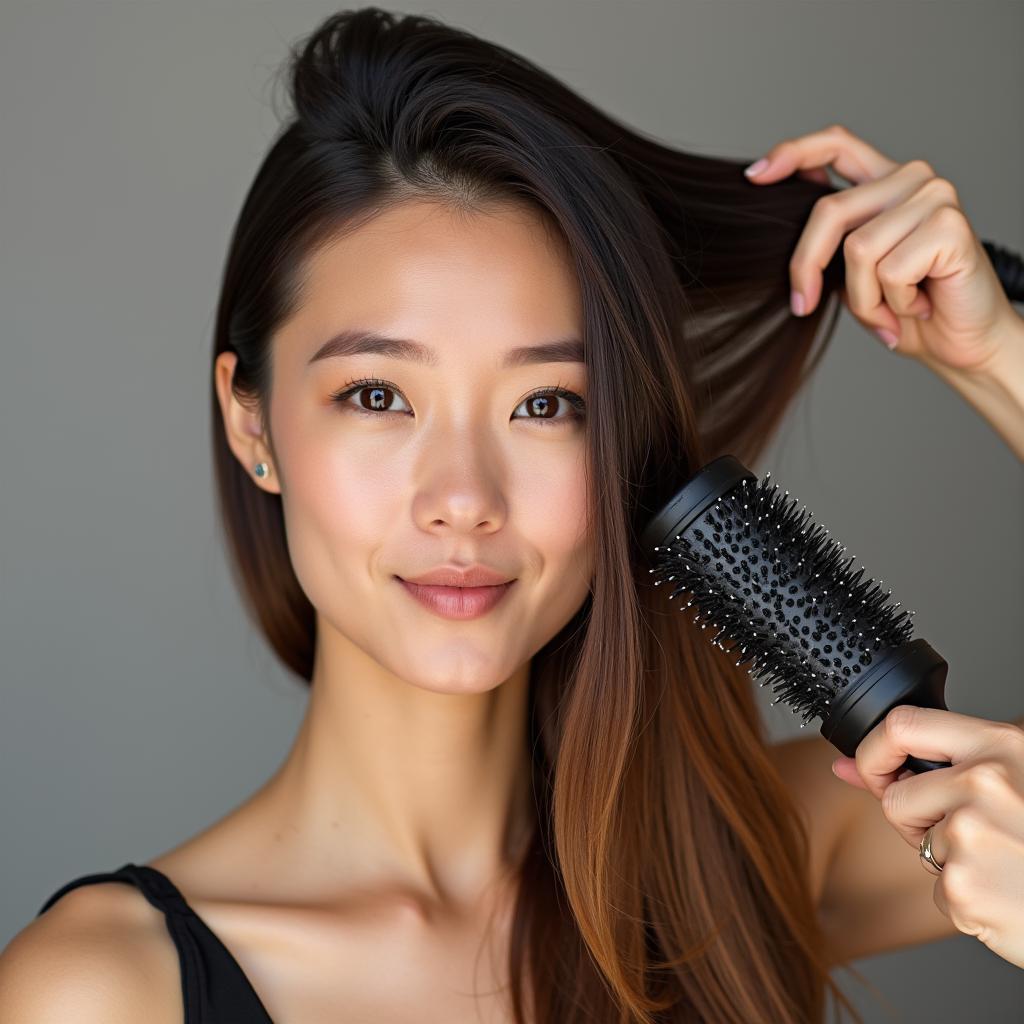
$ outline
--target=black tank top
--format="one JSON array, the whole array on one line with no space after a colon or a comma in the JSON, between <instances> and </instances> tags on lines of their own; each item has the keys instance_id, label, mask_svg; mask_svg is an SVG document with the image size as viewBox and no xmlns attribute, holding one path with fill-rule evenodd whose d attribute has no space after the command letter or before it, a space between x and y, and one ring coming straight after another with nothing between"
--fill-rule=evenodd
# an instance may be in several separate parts
<instances>
[{"instance_id":1,"label":"black tank top","mask_svg":"<svg viewBox=\"0 0 1024 1024\"><path fill-rule=\"evenodd\" d=\"M43 913L68 891L80 885L112 881L135 885L151 904L163 911L169 933L177 949L181 971L185 1024L273 1024L272 1019L239 964L217 936L193 910L170 879L157 869L129 862L116 871L84 875L65 884L46 901L36 916Z\"/></svg>"}]
</instances>

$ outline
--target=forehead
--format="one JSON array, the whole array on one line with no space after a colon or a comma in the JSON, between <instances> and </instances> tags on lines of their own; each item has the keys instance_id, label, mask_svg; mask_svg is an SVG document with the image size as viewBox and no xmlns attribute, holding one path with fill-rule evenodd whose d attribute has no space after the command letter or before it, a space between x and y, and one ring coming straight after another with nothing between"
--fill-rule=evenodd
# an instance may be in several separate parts
<instances>
[{"instance_id":1,"label":"forehead","mask_svg":"<svg viewBox=\"0 0 1024 1024\"><path fill-rule=\"evenodd\" d=\"M306 339L306 347L350 326L420 339L443 350L446 338L460 339L481 346L506 347L541 339L581 333L582 311L577 281L564 240L540 214L525 206L491 205L484 211L454 209L438 202L410 200L388 209L327 243L311 255L304 269L300 306L286 330Z\"/></svg>"}]
</instances>

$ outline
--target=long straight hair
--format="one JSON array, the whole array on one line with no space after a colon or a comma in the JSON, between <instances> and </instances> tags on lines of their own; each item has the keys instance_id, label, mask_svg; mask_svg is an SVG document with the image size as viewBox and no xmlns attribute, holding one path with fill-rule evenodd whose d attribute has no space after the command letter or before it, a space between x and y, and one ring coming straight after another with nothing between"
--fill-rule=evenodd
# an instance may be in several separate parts
<instances>
[{"instance_id":1,"label":"long straight hair","mask_svg":"<svg viewBox=\"0 0 1024 1024\"><path fill-rule=\"evenodd\" d=\"M509 957L510 1006L517 1024L705 1022L795 1024L824 1020L827 987L860 1020L835 982L810 890L808 835L769 755L749 676L652 588L638 537L650 513L707 460L729 451L751 466L824 351L839 312L840 263L826 267L822 302L807 318L789 315L788 261L813 203L833 187L796 177L764 189L746 181L739 162L681 152L644 137L603 113L540 68L505 48L426 16L402 16L372 7L332 14L288 53L291 110L256 173L230 239L216 317L213 353L235 352L234 394L258 408L273 452L269 404L272 335L302 302L304 270L311 253L407 198L433 199L465 212L512 201L536 211L564 237L581 287L588 377L587 463L597 555L591 590L572 620L530 659L529 735L537 826L519 863ZM248 612L283 665L309 685L317 642L314 611L289 560L280 496L257 488L228 447L215 386L211 378L212 441L217 493L231 564Z\"/></svg>"}]
</instances>

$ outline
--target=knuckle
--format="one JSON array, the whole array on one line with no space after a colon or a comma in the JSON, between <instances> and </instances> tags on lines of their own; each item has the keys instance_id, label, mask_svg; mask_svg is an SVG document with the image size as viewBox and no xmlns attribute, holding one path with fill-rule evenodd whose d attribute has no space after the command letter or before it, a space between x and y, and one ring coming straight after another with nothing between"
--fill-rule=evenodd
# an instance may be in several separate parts
<instances>
[{"instance_id":1,"label":"knuckle","mask_svg":"<svg viewBox=\"0 0 1024 1024\"><path fill-rule=\"evenodd\" d=\"M850 131L841 123L835 122L831 124L824 130L829 134L840 137L847 138L851 135Z\"/></svg>"},{"instance_id":2,"label":"knuckle","mask_svg":"<svg viewBox=\"0 0 1024 1024\"><path fill-rule=\"evenodd\" d=\"M886 285L898 285L905 275L899 271L891 261L885 260L878 263L876 272L879 280Z\"/></svg>"},{"instance_id":3,"label":"knuckle","mask_svg":"<svg viewBox=\"0 0 1024 1024\"><path fill-rule=\"evenodd\" d=\"M950 859L945 864L937 882L942 886L943 895L948 905L953 906L963 906L969 903L972 885L969 869L961 862Z\"/></svg>"},{"instance_id":4,"label":"knuckle","mask_svg":"<svg viewBox=\"0 0 1024 1024\"><path fill-rule=\"evenodd\" d=\"M945 832L947 840L951 840L960 845L972 843L985 826L984 817L970 804L965 804L956 808L947 815L945 821Z\"/></svg>"},{"instance_id":5,"label":"knuckle","mask_svg":"<svg viewBox=\"0 0 1024 1024\"><path fill-rule=\"evenodd\" d=\"M913 729L918 719L918 709L911 705L898 705L889 711L884 720L884 727L887 735L896 738L904 737Z\"/></svg>"},{"instance_id":6,"label":"knuckle","mask_svg":"<svg viewBox=\"0 0 1024 1024\"><path fill-rule=\"evenodd\" d=\"M967 224L966 218L959 206L943 205L935 209L929 218L942 230L959 231Z\"/></svg>"},{"instance_id":7,"label":"knuckle","mask_svg":"<svg viewBox=\"0 0 1024 1024\"><path fill-rule=\"evenodd\" d=\"M1024 757L1024 729L1013 723L1007 722L1000 722L995 724L995 730L999 743L1011 752L1016 758Z\"/></svg>"},{"instance_id":8,"label":"knuckle","mask_svg":"<svg viewBox=\"0 0 1024 1024\"><path fill-rule=\"evenodd\" d=\"M905 789L897 781L888 785L883 793L880 801L883 813L887 819L892 820L898 817L900 810L905 805Z\"/></svg>"},{"instance_id":9,"label":"knuckle","mask_svg":"<svg viewBox=\"0 0 1024 1024\"><path fill-rule=\"evenodd\" d=\"M836 218L843 204L842 189L820 196L813 204L808 219L808 224L812 218L817 221L828 221Z\"/></svg>"},{"instance_id":10,"label":"knuckle","mask_svg":"<svg viewBox=\"0 0 1024 1024\"><path fill-rule=\"evenodd\" d=\"M921 185L917 194L943 201L947 203L959 204L959 197L956 187L949 179L941 177L931 177Z\"/></svg>"},{"instance_id":11,"label":"knuckle","mask_svg":"<svg viewBox=\"0 0 1024 1024\"><path fill-rule=\"evenodd\" d=\"M922 158L915 158L904 164L904 168L917 174L927 175L930 179L934 177L936 172L931 164L926 160Z\"/></svg>"},{"instance_id":12,"label":"knuckle","mask_svg":"<svg viewBox=\"0 0 1024 1024\"><path fill-rule=\"evenodd\" d=\"M843 246L844 257L855 259L859 259L867 256L868 252L868 241L863 233L856 231L846 236L843 242Z\"/></svg>"},{"instance_id":13,"label":"knuckle","mask_svg":"<svg viewBox=\"0 0 1024 1024\"><path fill-rule=\"evenodd\" d=\"M1010 782L1006 768L999 761L983 761L975 764L970 767L965 775L969 791L976 795L993 795L1004 791L1008 786Z\"/></svg>"}]
</instances>

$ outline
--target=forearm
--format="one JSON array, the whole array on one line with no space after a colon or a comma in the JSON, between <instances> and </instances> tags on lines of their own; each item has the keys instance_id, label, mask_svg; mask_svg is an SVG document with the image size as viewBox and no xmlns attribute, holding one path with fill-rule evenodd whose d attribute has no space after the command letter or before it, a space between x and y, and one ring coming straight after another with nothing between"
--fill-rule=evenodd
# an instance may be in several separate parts
<instances>
[{"instance_id":1,"label":"forearm","mask_svg":"<svg viewBox=\"0 0 1024 1024\"><path fill-rule=\"evenodd\" d=\"M968 373L951 369L925 360L926 364L952 387L986 420L1007 443L1020 460L1024 462L1024 318L1015 315L1007 325L1005 339L991 363L982 369Z\"/></svg>"}]
</instances>

